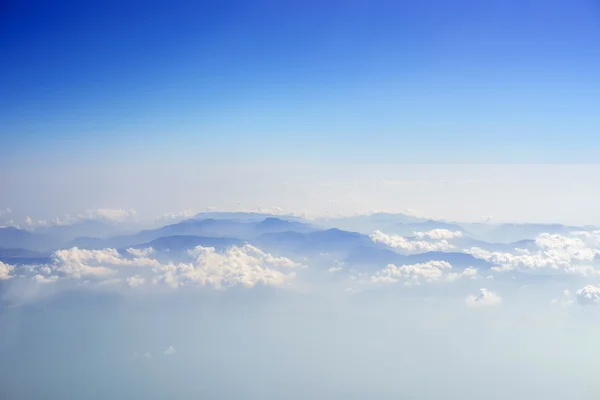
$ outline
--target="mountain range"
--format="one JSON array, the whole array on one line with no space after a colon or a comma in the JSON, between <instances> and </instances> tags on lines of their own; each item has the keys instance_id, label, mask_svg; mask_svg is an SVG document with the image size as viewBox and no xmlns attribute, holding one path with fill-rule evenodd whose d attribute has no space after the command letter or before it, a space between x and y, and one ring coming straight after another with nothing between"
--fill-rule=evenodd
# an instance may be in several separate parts
<instances>
[{"instance_id":1,"label":"mountain range","mask_svg":"<svg viewBox=\"0 0 600 400\"><path fill-rule=\"evenodd\" d=\"M457 267L472 267L489 268L490 264L461 251L475 246L490 251L512 251L516 248L531 249L536 246L533 239L541 233L566 233L576 230L592 229L592 227L575 227L556 224L465 224L427 219L397 214L382 213L364 216L306 221L296 217L266 215L258 213L221 213L201 213L189 219L152 229L148 229L130 234L117 234L124 230L117 226L98 221L82 221L76 224L41 228L32 232L10 227L0 228L0 261L15 264L36 261L41 263L49 261L47 257L56 249L76 247L84 249L114 248L123 251L128 247L141 248L153 247L158 252L179 253L197 246L212 247L221 250L234 245L239 246L249 243L265 251L276 255L308 260L314 260L325 255L354 268L380 267L389 264L404 264L421 263L433 260L446 261ZM413 236L415 232L426 232L435 229L444 229L462 234L449 240L453 247L446 251L424 251L419 254L407 254L381 243L375 242L367 235L375 230L381 230L388 234L402 235L408 240L424 240Z\"/></svg>"}]
</instances>

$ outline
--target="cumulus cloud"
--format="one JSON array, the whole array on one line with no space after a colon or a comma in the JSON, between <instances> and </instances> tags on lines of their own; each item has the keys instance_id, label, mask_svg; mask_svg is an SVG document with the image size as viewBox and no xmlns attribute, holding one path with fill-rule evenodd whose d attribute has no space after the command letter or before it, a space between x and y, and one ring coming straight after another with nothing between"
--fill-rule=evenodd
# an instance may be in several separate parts
<instances>
[{"instance_id":1,"label":"cumulus cloud","mask_svg":"<svg viewBox=\"0 0 600 400\"><path fill-rule=\"evenodd\" d=\"M465 300L466 306L476 308L483 307L487 307L496 306L502 303L502 298L497 294L492 292L485 288L480 288L478 295L469 295Z\"/></svg>"},{"instance_id":2,"label":"cumulus cloud","mask_svg":"<svg viewBox=\"0 0 600 400\"><path fill-rule=\"evenodd\" d=\"M212 248L199 246L187 253L194 259L192 263L183 263L176 265L170 264L161 267L162 275L154 279L154 283L162 281L172 287L176 287L180 285L191 284L221 288L239 285L250 287L260 284L277 286L295 278L295 273L287 273L280 271L303 266L285 257L275 257L249 244L240 247L234 245L221 253Z\"/></svg>"},{"instance_id":3,"label":"cumulus cloud","mask_svg":"<svg viewBox=\"0 0 600 400\"><path fill-rule=\"evenodd\" d=\"M293 283L300 268L305 268L303 258L295 260L266 252L250 244L239 246L232 246L224 250L200 246L170 258L168 253L157 252L152 248L130 248L120 251L110 248L94 250L75 248L58 250L52 254L48 263L43 265L11 266L0 262L0 279L23 278L23 282L46 284L59 282L58 289L69 285L110 286L111 290L116 289L127 291L131 288L143 288L148 291L183 287L205 287L224 289L238 285L250 288L259 285L282 286ZM599 251L590 246L591 240L582 234L570 236L551 234L542 234L535 241L535 247L529 251L495 252L474 248L469 250L470 254L495 264L497 270L526 270L546 268L561 268L565 271L575 273L595 273L593 262ZM487 270L481 276L479 269L472 267L456 269L447 261L432 260L425 262L402 265L390 264L377 271L356 271L350 263L342 268L342 263L326 265L322 270L335 273L343 269L350 272L348 279L354 281L353 285L392 283L411 285L450 282L461 280L461 286L494 279ZM440 248L422 246L435 246L445 243L457 233L446 230L433 230L416 234L421 240L413 240L399 236L387 235L377 230L372 236L373 241L403 246L411 251L420 251ZM471 306L483 306L500 302L500 297L482 288L479 294L470 296L465 301ZM577 302L591 304L595 302L592 289L587 287L577 292ZM566 304L568 299L558 299ZM497 284L503 284L504 280L499 280ZM548 296L546 302L554 296ZM458 298L463 299L464 293Z\"/></svg>"},{"instance_id":4,"label":"cumulus cloud","mask_svg":"<svg viewBox=\"0 0 600 400\"><path fill-rule=\"evenodd\" d=\"M450 272L452 265L445 261L428 261L430 262L398 266L390 264L370 277L370 283L395 283L401 281L406 285L418 285L422 283L429 283L439 281L452 281L464 277L468 278L477 277L477 269L469 267L461 272Z\"/></svg>"},{"instance_id":5,"label":"cumulus cloud","mask_svg":"<svg viewBox=\"0 0 600 400\"><path fill-rule=\"evenodd\" d=\"M154 254L155 250L151 247L147 248L140 249L130 248L126 249L127 253L128 253L133 256L139 258L144 258Z\"/></svg>"},{"instance_id":6,"label":"cumulus cloud","mask_svg":"<svg viewBox=\"0 0 600 400\"><path fill-rule=\"evenodd\" d=\"M43 275L39 274L37 274L32 277L32 280L42 284L53 283L57 282L59 278L59 277L55 275L47 277Z\"/></svg>"},{"instance_id":7,"label":"cumulus cloud","mask_svg":"<svg viewBox=\"0 0 600 400\"><path fill-rule=\"evenodd\" d=\"M571 232L571 235L579 238L587 244L592 247L596 247L596 248L600 247L600 230L592 230L590 231L575 231Z\"/></svg>"},{"instance_id":8,"label":"cumulus cloud","mask_svg":"<svg viewBox=\"0 0 600 400\"><path fill-rule=\"evenodd\" d=\"M42 265L44 266L39 266L38 269L41 272L47 275L50 275L52 273L52 269L48 266L46 265Z\"/></svg>"},{"instance_id":9,"label":"cumulus cloud","mask_svg":"<svg viewBox=\"0 0 600 400\"><path fill-rule=\"evenodd\" d=\"M375 242L382 243L393 248L402 250L411 253L415 253L435 251L444 251L454 249L454 246L448 243L446 239L431 241L420 240L418 241L410 240L404 237L397 235L389 235L377 230L372 234L370 236L371 240Z\"/></svg>"},{"instance_id":10,"label":"cumulus cloud","mask_svg":"<svg viewBox=\"0 0 600 400\"><path fill-rule=\"evenodd\" d=\"M19 267L19 275L40 283L83 281L84 284L109 285L119 285L132 288L139 287L149 282L155 285L163 283L172 288L183 286L207 286L219 289L240 285L247 287L252 287L258 284L280 286L293 280L297 274L292 270L306 267L288 258L275 256L247 243L243 246L233 246L223 251L218 251L211 247L199 246L188 251L183 262L161 262L152 257L155 253L154 249L128 249L123 256L115 249L90 250L75 248L59 250L52 254L50 263L46 265L28 265ZM0 279L12 278L14 267L0 262Z\"/></svg>"},{"instance_id":11,"label":"cumulus cloud","mask_svg":"<svg viewBox=\"0 0 600 400\"><path fill-rule=\"evenodd\" d=\"M268 214L277 215L281 215L285 214L282 208L277 206L266 207L262 207L260 205L257 209L258 213Z\"/></svg>"},{"instance_id":12,"label":"cumulus cloud","mask_svg":"<svg viewBox=\"0 0 600 400\"><path fill-rule=\"evenodd\" d=\"M122 257L116 249L109 248L98 250L90 250L75 248L56 251L52 256L56 269L68 275L72 272L76 272L84 270L93 275L95 271L99 273L103 270L106 272L104 265L119 266L146 267L159 267L160 263L157 260L147 257L155 251L151 248L143 249L128 249L127 252L135 257L131 259ZM89 268L98 268L98 270L92 270Z\"/></svg>"},{"instance_id":13,"label":"cumulus cloud","mask_svg":"<svg viewBox=\"0 0 600 400\"><path fill-rule=\"evenodd\" d=\"M414 232L415 236L422 239L441 240L446 239L448 240L464 236L461 231L452 231L445 229L435 229L425 232Z\"/></svg>"},{"instance_id":14,"label":"cumulus cloud","mask_svg":"<svg viewBox=\"0 0 600 400\"><path fill-rule=\"evenodd\" d=\"M105 276L117 273L116 269L106 267L106 265L115 266L150 267L159 267L160 263L156 260L144 257L135 257L132 259L127 259L121 256L116 249L89 250L76 248L58 250L52 256L53 264L51 269L68 277L78 279L84 276L106 277Z\"/></svg>"},{"instance_id":15,"label":"cumulus cloud","mask_svg":"<svg viewBox=\"0 0 600 400\"><path fill-rule=\"evenodd\" d=\"M167 350L165 350L163 354L166 355L172 355L176 353L176 352L175 348L171 345Z\"/></svg>"},{"instance_id":16,"label":"cumulus cloud","mask_svg":"<svg viewBox=\"0 0 600 400\"><path fill-rule=\"evenodd\" d=\"M136 215L136 211L133 209L111 209L103 208L105 209L87 210L84 214L79 216L80 218L85 219L101 220L122 222L126 220L130 219Z\"/></svg>"},{"instance_id":17,"label":"cumulus cloud","mask_svg":"<svg viewBox=\"0 0 600 400\"><path fill-rule=\"evenodd\" d=\"M133 288L138 287L144 284L146 279L138 275L137 275L127 278L127 281L126 279L128 286Z\"/></svg>"},{"instance_id":18,"label":"cumulus cloud","mask_svg":"<svg viewBox=\"0 0 600 400\"><path fill-rule=\"evenodd\" d=\"M184 211L176 212L172 212L166 213L155 219L158 221L176 221L185 219L190 218L197 214L198 213L192 210L186 210Z\"/></svg>"},{"instance_id":19,"label":"cumulus cloud","mask_svg":"<svg viewBox=\"0 0 600 400\"><path fill-rule=\"evenodd\" d=\"M6 264L1 261L0 262L0 280L5 280L14 277L10 275L14 268L13 266Z\"/></svg>"},{"instance_id":20,"label":"cumulus cloud","mask_svg":"<svg viewBox=\"0 0 600 400\"><path fill-rule=\"evenodd\" d=\"M574 238L561 235L544 233L538 236L535 241L537 249L533 251L515 249L516 254L505 252L493 252L475 247L463 251L477 258L485 260L496 265L495 270L540 270L544 269L559 270L569 273L583 275L599 273L592 265L596 257L600 254L600 250L589 246L580 238Z\"/></svg>"},{"instance_id":21,"label":"cumulus cloud","mask_svg":"<svg viewBox=\"0 0 600 400\"><path fill-rule=\"evenodd\" d=\"M584 305L596 305L600 304L600 286L591 285L587 285L576 292L577 300L579 304Z\"/></svg>"},{"instance_id":22,"label":"cumulus cloud","mask_svg":"<svg viewBox=\"0 0 600 400\"><path fill-rule=\"evenodd\" d=\"M0 209L0 228L10 227L14 227L15 228L20 229L20 227L11 217L13 213L11 209L10 208L6 208L4 209Z\"/></svg>"},{"instance_id":23,"label":"cumulus cloud","mask_svg":"<svg viewBox=\"0 0 600 400\"><path fill-rule=\"evenodd\" d=\"M447 274L446 278L451 281L453 281L462 278L474 279L478 277L478 272L477 268L471 267L467 267L461 272L454 272Z\"/></svg>"}]
</instances>

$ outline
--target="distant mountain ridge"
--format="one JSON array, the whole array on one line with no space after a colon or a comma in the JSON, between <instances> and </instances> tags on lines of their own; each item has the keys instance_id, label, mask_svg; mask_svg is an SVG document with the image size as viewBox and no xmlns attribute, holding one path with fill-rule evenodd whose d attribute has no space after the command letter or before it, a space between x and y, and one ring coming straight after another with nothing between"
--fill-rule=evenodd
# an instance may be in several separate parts
<instances>
[{"instance_id":1,"label":"distant mountain ridge","mask_svg":"<svg viewBox=\"0 0 600 400\"><path fill-rule=\"evenodd\" d=\"M356 268L371 268L382 267L388 264L407 264L425 262L433 260L447 261L458 268L470 266L486 269L490 264L460 251L478 246L489 251L512 252L515 248L536 249L534 238L541 233L554 233L565 234L576 230L591 229L591 227L576 227L558 224L465 224L428 219L398 214L383 213L337 219L317 220L314 226L297 217L278 216L256 213L200 213L193 218L152 229L143 230L133 234L110 236L116 227L99 221L85 221L74 225L48 227L32 232L10 227L0 228L0 261L12 264L39 263L49 262L48 254L59 248L78 247L84 249L116 248L121 252L130 247L138 248L153 247L159 252L182 252L197 246L212 247L221 250L231 246L240 246L249 243L275 255L303 259L307 262L330 259L339 261ZM428 252L407 255L384 244L374 242L369 236L374 230L363 232L335 227L320 229L324 221L330 224L336 223L374 227L388 234L400 234L410 240L430 240L412 236L416 233L439 229L462 232L462 236L446 239L455 248L444 252ZM92 233L68 240L64 240L79 232Z\"/></svg>"},{"instance_id":2,"label":"distant mountain ridge","mask_svg":"<svg viewBox=\"0 0 600 400\"><path fill-rule=\"evenodd\" d=\"M245 242L239 239L219 237L221 238L182 235L175 235L173 236L163 237L153 240L153 241L132 246L134 248L148 248L150 247L158 251L182 251L191 249L198 246L209 247L213 247L219 250L233 246L242 246Z\"/></svg>"},{"instance_id":3,"label":"distant mountain ridge","mask_svg":"<svg viewBox=\"0 0 600 400\"><path fill-rule=\"evenodd\" d=\"M274 217L269 217L257 222L243 222L225 219L190 219L151 230L144 230L134 235L118 236L106 239L101 239L85 237L79 238L69 243L69 247L93 248L103 248L107 247L118 248L137 246L141 244L151 242L156 239L174 236L192 236L216 238L234 238L240 240L246 240L257 237L265 233L274 233L290 231L307 232L316 229L302 222L282 220Z\"/></svg>"},{"instance_id":4,"label":"distant mountain ridge","mask_svg":"<svg viewBox=\"0 0 600 400\"><path fill-rule=\"evenodd\" d=\"M286 214L274 214L254 212L200 212L191 219L197 219L204 220L208 219L221 220L231 220L239 222L259 222L271 218L280 220L301 222L305 222L305 220L297 216Z\"/></svg>"},{"instance_id":5,"label":"distant mountain ridge","mask_svg":"<svg viewBox=\"0 0 600 400\"><path fill-rule=\"evenodd\" d=\"M306 233L296 232L268 233L262 235L251 242L267 249L285 249L289 251L299 252L300 251L316 253L326 251L347 251L357 246L376 246L369 237L359 233L345 231L335 228Z\"/></svg>"}]
</instances>

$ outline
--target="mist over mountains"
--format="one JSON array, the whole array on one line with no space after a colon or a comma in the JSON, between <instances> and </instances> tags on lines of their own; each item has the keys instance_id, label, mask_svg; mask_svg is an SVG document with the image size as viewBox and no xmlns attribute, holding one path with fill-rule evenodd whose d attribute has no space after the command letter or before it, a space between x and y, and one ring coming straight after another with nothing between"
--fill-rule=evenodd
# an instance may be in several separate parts
<instances>
[{"instance_id":1,"label":"mist over mountains","mask_svg":"<svg viewBox=\"0 0 600 400\"><path fill-rule=\"evenodd\" d=\"M586 373L571 374L592 343L600 296L600 229L552 224L518 224L460 223L384 213L352 217L307 220L294 216L219 211L146 224L92 220L26 230L13 227L0 227L0 376L4 376L0 393L7 398L40 398L49 393L58 398L197 398L351 398L462 398L525 398L537 392L552 400L573 392L583 399L594 389L596 360L585 358ZM550 344L580 343L569 351L545 352ZM571 376L567 387L552 383L560 374ZM437 385L427 387L425 376L437 375ZM31 374L40 376L35 386L25 383ZM491 376L502 376L502 386Z\"/></svg>"},{"instance_id":2,"label":"mist over mountains","mask_svg":"<svg viewBox=\"0 0 600 400\"><path fill-rule=\"evenodd\" d=\"M476 259L460 250L475 247L491 251L511 251L517 248L527 249L534 245L535 238L542 233L565 234L574 231L594 231L591 227L575 227L556 224L465 224L427 219L400 214L379 213L370 215L332 219L304 220L298 217L245 212L206 212L181 221L135 232L135 227L94 220L84 220L65 225L46 226L30 231L11 227L0 227L0 260L8 264L15 263L21 264L29 259L42 260L57 250L72 248L95 250L109 248L123 251L127 248L151 248L163 252L181 253L198 246L222 248L249 243L277 254L299 257L317 257L321 254L336 255L340 261L351 265L376 268L390 263L437 260L446 260L462 266L475 265L489 265L484 261ZM369 236L375 231L382 231L390 235L401 236L414 241L423 240L415 236L424 232L446 231L457 233L446 248L425 247L408 258L406 249L376 242Z\"/></svg>"}]
</instances>

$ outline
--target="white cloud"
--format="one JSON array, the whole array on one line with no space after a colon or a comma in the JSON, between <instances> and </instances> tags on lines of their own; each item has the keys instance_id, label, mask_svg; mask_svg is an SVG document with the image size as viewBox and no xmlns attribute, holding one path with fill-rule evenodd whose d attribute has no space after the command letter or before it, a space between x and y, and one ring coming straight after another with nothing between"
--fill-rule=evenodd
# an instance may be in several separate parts
<instances>
[{"instance_id":1,"label":"white cloud","mask_svg":"<svg viewBox=\"0 0 600 400\"><path fill-rule=\"evenodd\" d=\"M192 217L197 214L197 212L192 210L184 210L186 211L174 212L170 212L165 214L155 219L158 221L176 221L186 219Z\"/></svg>"},{"instance_id":2,"label":"white cloud","mask_svg":"<svg viewBox=\"0 0 600 400\"><path fill-rule=\"evenodd\" d=\"M141 249L127 249L125 255L121 255L116 249L107 248L98 250L91 250L75 248L58 250L52 254L50 265L30 265L19 267L20 274L40 283L47 283L63 277L72 281L85 280L84 284L113 285L125 282L129 287L134 288L149 282L153 284L163 283L173 288L185 285L209 286L215 288L225 288L237 285L252 287L259 284L280 286L294 280L296 273L291 270L307 267L288 258L275 256L247 243L243 246L233 246L223 251L217 251L213 248L199 246L187 252L188 260L176 263L170 262L162 263L151 256L156 253L153 248ZM12 267L0 262L0 278L5 279L11 278Z\"/></svg>"},{"instance_id":3,"label":"white cloud","mask_svg":"<svg viewBox=\"0 0 600 400\"><path fill-rule=\"evenodd\" d=\"M176 265L170 264L162 267L163 273L156 282L161 280L173 287L188 283L217 288L229 287L239 284L248 287L252 287L259 283L267 285L282 285L286 280L294 279L295 273L287 274L279 270L302 267L301 265L285 257L275 257L251 245L245 245L241 247L233 246L221 253L217 252L214 248L210 248L199 246L187 253L194 259L192 263L183 263Z\"/></svg>"},{"instance_id":4,"label":"white cloud","mask_svg":"<svg viewBox=\"0 0 600 400\"><path fill-rule=\"evenodd\" d=\"M582 305L596 305L600 304L600 286L588 285L578 290L576 293L578 303Z\"/></svg>"},{"instance_id":5,"label":"white cloud","mask_svg":"<svg viewBox=\"0 0 600 400\"><path fill-rule=\"evenodd\" d=\"M476 308L483 307L487 307L496 306L502 303L502 298L495 293L492 292L485 288L481 288L478 295L469 295L465 300L466 306Z\"/></svg>"},{"instance_id":6,"label":"white cloud","mask_svg":"<svg viewBox=\"0 0 600 400\"><path fill-rule=\"evenodd\" d=\"M274 206L268 207L264 207L259 206L257 209L258 213L276 215L283 215L285 214L282 208L280 207Z\"/></svg>"},{"instance_id":7,"label":"white cloud","mask_svg":"<svg viewBox=\"0 0 600 400\"><path fill-rule=\"evenodd\" d=\"M68 264L98 263L103 264L119 264L123 261L117 250L108 248L100 250L93 250L81 249L74 247L69 249L59 250L53 253L52 257L56 264L63 265Z\"/></svg>"},{"instance_id":8,"label":"white cloud","mask_svg":"<svg viewBox=\"0 0 600 400\"><path fill-rule=\"evenodd\" d=\"M458 273L451 273L447 274L446 279L452 281L462 278L474 279L478 278L478 272L477 268L471 267L466 267L462 272Z\"/></svg>"},{"instance_id":9,"label":"white cloud","mask_svg":"<svg viewBox=\"0 0 600 400\"><path fill-rule=\"evenodd\" d=\"M79 215L79 218L84 219L100 220L122 222L130 219L136 215L136 211L132 209L97 209L93 210L87 210L83 215Z\"/></svg>"},{"instance_id":10,"label":"white cloud","mask_svg":"<svg viewBox=\"0 0 600 400\"><path fill-rule=\"evenodd\" d=\"M142 250L128 249L134 251L129 253L137 257L130 259L123 258L116 249L89 250L76 248L58 250L52 256L54 270L67 276L78 279L84 276L104 276L117 273L116 269L107 268L106 265L115 266L150 267L157 268L161 266L157 260L144 257L144 254L148 254L152 253L152 249L144 249Z\"/></svg>"},{"instance_id":11,"label":"white cloud","mask_svg":"<svg viewBox=\"0 0 600 400\"><path fill-rule=\"evenodd\" d=\"M600 254L600 250L591 247L579 238L572 238L561 235L544 233L538 236L535 241L536 251L522 251L515 249L516 254L504 252L492 252L476 247L463 251L477 258L485 260L498 266L493 270L538 270L542 269L561 270L566 273L582 275L597 274L598 272L592 265L596 257Z\"/></svg>"},{"instance_id":12,"label":"white cloud","mask_svg":"<svg viewBox=\"0 0 600 400\"><path fill-rule=\"evenodd\" d=\"M103 280L97 282L98 285L105 286L117 285L122 283L122 279L118 278L111 278ZM92 283L88 280L87 280L82 283L87 284L85 285Z\"/></svg>"},{"instance_id":13,"label":"white cloud","mask_svg":"<svg viewBox=\"0 0 600 400\"><path fill-rule=\"evenodd\" d=\"M35 220L28 216L24 219L24 227L29 230L35 230L36 228L56 226L71 225L86 220L94 220L108 222L125 222L132 219L136 215L136 211L132 209L98 209L88 210L83 213L77 214L76 215L66 214L61 217L57 217L51 220Z\"/></svg>"},{"instance_id":14,"label":"white cloud","mask_svg":"<svg viewBox=\"0 0 600 400\"><path fill-rule=\"evenodd\" d=\"M140 249L130 248L126 249L127 252L131 255L137 258L144 258L154 254L155 250L151 247L147 248Z\"/></svg>"},{"instance_id":15,"label":"white cloud","mask_svg":"<svg viewBox=\"0 0 600 400\"><path fill-rule=\"evenodd\" d=\"M48 276L48 277L38 274L32 278L30 278L39 283L53 283L57 281L59 279L57 275Z\"/></svg>"},{"instance_id":16,"label":"white cloud","mask_svg":"<svg viewBox=\"0 0 600 400\"><path fill-rule=\"evenodd\" d=\"M337 272L343 270L343 268L341 267L332 267L328 269L328 272Z\"/></svg>"},{"instance_id":17,"label":"white cloud","mask_svg":"<svg viewBox=\"0 0 600 400\"><path fill-rule=\"evenodd\" d=\"M99 277L109 275L116 273L116 271L106 267L101 266L93 267L86 265L82 263L74 262L67 262L58 264L55 269L57 273L58 272L72 278L79 279L85 276L95 276Z\"/></svg>"},{"instance_id":18,"label":"white cloud","mask_svg":"<svg viewBox=\"0 0 600 400\"><path fill-rule=\"evenodd\" d=\"M9 274L14 270L14 267L10 265L6 264L1 261L0 262L0 280L6 280L14 277Z\"/></svg>"},{"instance_id":19,"label":"white cloud","mask_svg":"<svg viewBox=\"0 0 600 400\"><path fill-rule=\"evenodd\" d=\"M58 281L59 277L55 275L48 277L45 276L40 274L38 274L34 276L31 279L39 283L44 284L50 283L54 283Z\"/></svg>"},{"instance_id":20,"label":"white cloud","mask_svg":"<svg viewBox=\"0 0 600 400\"><path fill-rule=\"evenodd\" d=\"M415 253L435 251L445 251L455 248L444 239L437 241L426 241L422 240L418 241L411 241L404 237L397 235L389 235L377 230L369 236L372 241L385 244L385 245L411 253Z\"/></svg>"},{"instance_id":21,"label":"white cloud","mask_svg":"<svg viewBox=\"0 0 600 400\"><path fill-rule=\"evenodd\" d=\"M595 230L591 231L577 231L571 232L571 236L572 235L576 237L579 238L590 245L591 246L596 247L600 246L600 230Z\"/></svg>"},{"instance_id":22,"label":"white cloud","mask_svg":"<svg viewBox=\"0 0 600 400\"><path fill-rule=\"evenodd\" d=\"M125 281L129 287L137 287L151 280L152 284L164 283L173 288L186 285L210 286L216 288L224 288L237 285L252 287L258 284L273 285L281 285L295 278L295 272L286 272L291 269L304 268L306 267L285 257L276 257L251 245L233 246L219 253L216 249L199 246L187 252L190 261L177 263L162 263L155 259L148 257L156 252L152 248L144 249L127 249L128 257L123 257L116 249L89 250L74 248L56 251L52 256L52 265L36 267L30 272L38 271L47 274L54 273L73 279L80 279L84 278L104 284L111 284ZM135 267L136 274L132 276L128 274Z\"/></svg>"},{"instance_id":23,"label":"white cloud","mask_svg":"<svg viewBox=\"0 0 600 400\"><path fill-rule=\"evenodd\" d=\"M26 216L24 221L27 226L33 226L33 221L31 217L27 216Z\"/></svg>"},{"instance_id":24,"label":"white cloud","mask_svg":"<svg viewBox=\"0 0 600 400\"><path fill-rule=\"evenodd\" d=\"M452 231L445 229L435 229L425 232L414 232L415 236L422 239L424 238L426 239L437 240L448 239L446 240L462 237L462 232L458 231Z\"/></svg>"},{"instance_id":25,"label":"white cloud","mask_svg":"<svg viewBox=\"0 0 600 400\"><path fill-rule=\"evenodd\" d=\"M9 220L1 225L0 228L5 228L10 227L18 229L23 229L20 225L14 222L14 220Z\"/></svg>"},{"instance_id":26,"label":"white cloud","mask_svg":"<svg viewBox=\"0 0 600 400\"><path fill-rule=\"evenodd\" d=\"M171 345L167 350L165 350L163 354L166 355L172 355L176 353L176 352L175 348Z\"/></svg>"},{"instance_id":27,"label":"white cloud","mask_svg":"<svg viewBox=\"0 0 600 400\"><path fill-rule=\"evenodd\" d=\"M138 275L134 275L136 276L132 276L126 279L128 286L133 288L138 287L144 284L146 279Z\"/></svg>"},{"instance_id":28,"label":"white cloud","mask_svg":"<svg viewBox=\"0 0 600 400\"><path fill-rule=\"evenodd\" d=\"M395 283L402 280L406 285L417 284L424 282L440 281L444 276L444 270L448 270L452 268L451 264L445 261L429 261L431 262L417 264L397 266L393 264L390 264L372 276L370 280L373 283Z\"/></svg>"},{"instance_id":29,"label":"white cloud","mask_svg":"<svg viewBox=\"0 0 600 400\"><path fill-rule=\"evenodd\" d=\"M50 275L52 272L51 268L46 265L43 265L38 268L39 271L47 275Z\"/></svg>"}]
</instances>

